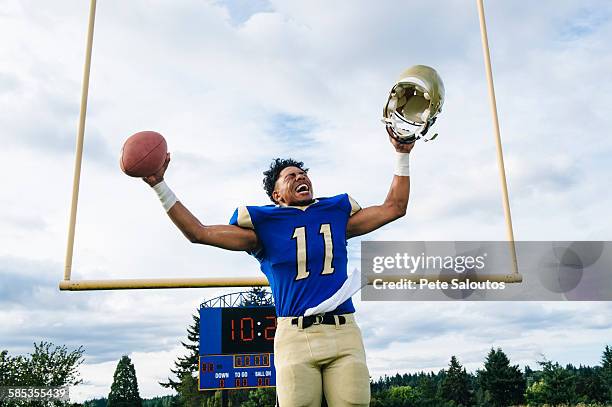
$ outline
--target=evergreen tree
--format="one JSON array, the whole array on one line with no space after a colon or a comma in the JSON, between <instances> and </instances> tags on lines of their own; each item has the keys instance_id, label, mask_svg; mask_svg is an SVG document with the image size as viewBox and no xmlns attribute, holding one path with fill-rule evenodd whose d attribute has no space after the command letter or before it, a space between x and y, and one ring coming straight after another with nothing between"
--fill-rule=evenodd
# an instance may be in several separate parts
<instances>
[{"instance_id":1,"label":"evergreen tree","mask_svg":"<svg viewBox=\"0 0 612 407\"><path fill-rule=\"evenodd\" d=\"M527 386L531 385L531 383L535 381L534 377L536 373L535 372L534 370L529 367L531 366L526 365L524 368L524 378L526 379L527 385Z\"/></svg>"},{"instance_id":2,"label":"evergreen tree","mask_svg":"<svg viewBox=\"0 0 612 407\"><path fill-rule=\"evenodd\" d=\"M511 366L508 358L504 352L499 348L496 350L492 348L487 356L484 366L484 370L478 371L478 382L484 393L484 401L489 405L496 407L500 407L519 404L523 401L523 395L526 389L526 384L522 374L517 365Z\"/></svg>"},{"instance_id":3,"label":"evergreen tree","mask_svg":"<svg viewBox=\"0 0 612 407\"><path fill-rule=\"evenodd\" d=\"M419 406L428 407L436 407L440 405L439 401L437 397L437 385L434 374L432 373L427 375L423 374L419 375L418 383L416 388L420 395L420 401Z\"/></svg>"},{"instance_id":4,"label":"evergreen tree","mask_svg":"<svg viewBox=\"0 0 612 407\"><path fill-rule=\"evenodd\" d=\"M576 397L575 390L575 377L572 372L564 368L557 363L553 363L550 361L537 362L542 366L542 389L546 402L553 405L564 404L570 404L574 402Z\"/></svg>"},{"instance_id":5,"label":"evergreen tree","mask_svg":"<svg viewBox=\"0 0 612 407\"><path fill-rule=\"evenodd\" d=\"M243 306L265 306L274 305L268 290L262 287L252 287L246 294L246 299L242 305Z\"/></svg>"},{"instance_id":6,"label":"evergreen tree","mask_svg":"<svg viewBox=\"0 0 612 407\"><path fill-rule=\"evenodd\" d=\"M159 397L154 397L150 399L143 399L142 404L143 407L172 407L177 404L176 402L178 398L177 396L157 396Z\"/></svg>"},{"instance_id":7,"label":"evergreen tree","mask_svg":"<svg viewBox=\"0 0 612 407\"><path fill-rule=\"evenodd\" d=\"M106 407L108 402L109 401L105 398L101 398L97 399L94 399L86 401L83 403L83 407Z\"/></svg>"},{"instance_id":8,"label":"evergreen tree","mask_svg":"<svg viewBox=\"0 0 612 407\"><path fill-rule=\"evenodd\" d=\"M605 402L612 402L612 348L608 345L606 345L602 356L601 377L604 385L607 389Z\"/></svg>"},{"instance_id":9,"label":"evergreen tree","mask_svg":"<svg viewBox=\"0 0 612 407\"><path fill-rule=\"evenodd\" d=\"M472 396L469 376L466 371L458 361L454 355L452 355L449 367L443 380L442 381L440 389L440 395L443 400L452 401L458 405L466 407L472 404Z\"/></svg>"},{"instance_id":10,"label":"evergreen tree","mask_svg":"<svg viewBox=\"0 0 612 407\"><path fill-rule=\"evenodd\" d=\"M602 403L606 401L607 395L607 389L601 376L601 368L599 367L580 366L575 372L576 378L575 382L577 401L584 403Z\"/></svg>"},{"instance_id":11,"label":"evergreen tree","mask_svg":"<svg viewBox=\"0 0 612 407\"><path fill-rule=\"evenodd\" d=\"M108 398L108 407L142 407L142 401L139 394L138 386L135 369L130 358L125 354L120 360L114 374L114 378Z\"/></svg>"},{"instance_id":12,"label":"evergreen tree","mask_svg":"<svg viewBox=\"0 0 612 407\"><path fill-rule=\"evenodd\" d=\"M208 405L209 398L214 397L214 392L198 392L198 380L192 376L191 373L186 373L181 378L178 389L177 388L179 403L177 404L183 407L198 407Z\"/></svg>"},{"instance_id":13,"label":"evergreen tree","mask_svg":"<svg viewBox=\"0 0 612 407\"><path fill-rule=\"evenodd\" d=\"M178 406L214 406L216 397L215 392L200 392L198 388L198 383L197 379L199 363L200 322L199 311L192 315L192 323L187 328L187 341L181 341L182 346L186 349L186 354L177 358L171 371L178 379L168 378L168 382L160 382L161 387L171 388L177 392L179 396L172 400Z\"/></svg>"},{"instance_id":14,"label":"evergreen tree","mask_svg":"<svg viewBox=\"0 0 612 407\"><path fill-rule=\"evenodd\" d=\"M197 374L198 370L199 358L200 319L198 311L192 317L193 320L192 324L187 327L187 342L180 341L182 345L187 351L186 355L177 357L179 358L174 363L174 368L171 368L171 372L178 378L182 378L186 374ZM162 387L171 388L178 392L178 390L181 384L181 382L168 377L168 381L159 383Z\"/></svg>"},{"instance_id":15,"label":"evergreen tree","mask_svg":"<svg viewBox=\"0 0 612 407\"><path fill-rule=\"evenodd\" d=\"M276 404L276 394L275 389L271 388L259 388L249 392L248 400L240 405L243 407L274 407Z\"/></svg>"}]
</instances>

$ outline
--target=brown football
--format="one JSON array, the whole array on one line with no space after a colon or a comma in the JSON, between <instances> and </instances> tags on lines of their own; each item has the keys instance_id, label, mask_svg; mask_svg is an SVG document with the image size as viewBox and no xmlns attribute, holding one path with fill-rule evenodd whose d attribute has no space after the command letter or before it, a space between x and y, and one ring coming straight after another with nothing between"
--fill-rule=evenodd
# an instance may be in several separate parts
<instances>
[{"instance_id":1,"label":"brown football","mask_svg":"<svg viewBox=\"0 0 612 407\"><path fill-rule=\"evenodd\" d=\"M121 151L120 166L122 171L126 174L133 177L146 177L152 175L162 168L166 158L167 152L167 145L166 141L162 135L153 131L141 131L129 137L125 142Z\"/></svg>"}]
</instances>

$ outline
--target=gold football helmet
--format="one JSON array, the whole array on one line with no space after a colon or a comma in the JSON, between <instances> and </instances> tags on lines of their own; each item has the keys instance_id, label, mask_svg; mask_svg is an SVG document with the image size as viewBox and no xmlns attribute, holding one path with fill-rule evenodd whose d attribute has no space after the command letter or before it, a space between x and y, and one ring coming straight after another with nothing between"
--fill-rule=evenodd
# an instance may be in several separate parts
<instances>
[{"instance_id":1,"label":"gold football helmet","mask_svg":"<svg viewBox=\"0 0 612 407\"><path fill-rule=\"evenodd\" d=\"M383 122L387 127L391 136L402 143L410 143L422 138L426 141L432 140L437 137L437 133L429 137L424 137L434 123L441 110L444 100L444 85L439 75L433 68L422 65L415 65L404 71L391 90L383 110Z\"/></svg>"}]
</instances>

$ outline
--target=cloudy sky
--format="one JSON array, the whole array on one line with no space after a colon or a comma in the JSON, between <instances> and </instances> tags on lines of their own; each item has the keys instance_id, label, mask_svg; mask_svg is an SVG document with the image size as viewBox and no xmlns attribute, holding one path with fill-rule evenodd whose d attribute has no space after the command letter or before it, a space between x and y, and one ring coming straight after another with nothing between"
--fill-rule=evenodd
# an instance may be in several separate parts
<instances>
[{"instance_id":1,"label":"cloudy sky","mask_svg":"<svg viewBox=\"0 0 612 407\"><path fill-rule=\"evenodd\" d=\"M471 1L290 1L282 0L187 1L98 1L73 279L259 275L257 262L247 255L192 245L170 224L152 191L144 183L121 174L117 157L124 139L138 130L157 130L166 136L173 159L166 178L181 200L205 223L226 223L237 204L267 204L260 176L272 157L289 155L306 161L318 196L348 192L364 206L382 202L392 176L393 152L379 119L384 99L397 74L414 63L434 66L444 79L447 95L444 112L436 126L440 135L435 142L417 145L412 155L412 190L408 216L366 237L370 240L502 240L505 236L501 199L475 3ZM82 374L85 383L73 392L79 400L108 394L115 365L123 353L134 360L143 397L168 393L156 383L167 376L198 303L228 290L187 290L59 293L57 286L63 270L88 9L84 0L53 1L0 0L0 123L2 127L0 215L0 347L14 354L30 352L33 342L43 340L87 349ZM548 1L532 2L499 1L487 3L487 20L516 239L521 240L612 240L611 137L612 4L606 1ZM515 363L534 366L542 356L564 363L598 364L603 346L612 343L612 305L605 303L379 303L356 302L372 375L444 368L453 353L471 370L478 368L490 346L501 346ZM351 269L359 264L359 240L349 241Z\"/></svg>"}]
</instances>

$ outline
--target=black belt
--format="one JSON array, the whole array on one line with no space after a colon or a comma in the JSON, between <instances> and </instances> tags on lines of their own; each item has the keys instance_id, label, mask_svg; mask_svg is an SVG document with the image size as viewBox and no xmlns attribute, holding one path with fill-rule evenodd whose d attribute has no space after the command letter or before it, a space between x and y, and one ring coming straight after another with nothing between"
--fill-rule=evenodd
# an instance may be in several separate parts
<instances>
[{"instance_id":1,"label":"black belt","mask_svg":"<svg viewBox=\"0 0 612 407\"><path fill-rule=\"evenodd\" d=\"M319 315L303 316L302 328L307 328L313 325L323 324L330 325L335 325L336 321L333 315L329 314ZM346 319L343 315L338 315L338 324L342 325L346 323ZM291 320L292 325L299 325L299 316Z\"/></svg>"}]
</instances>

